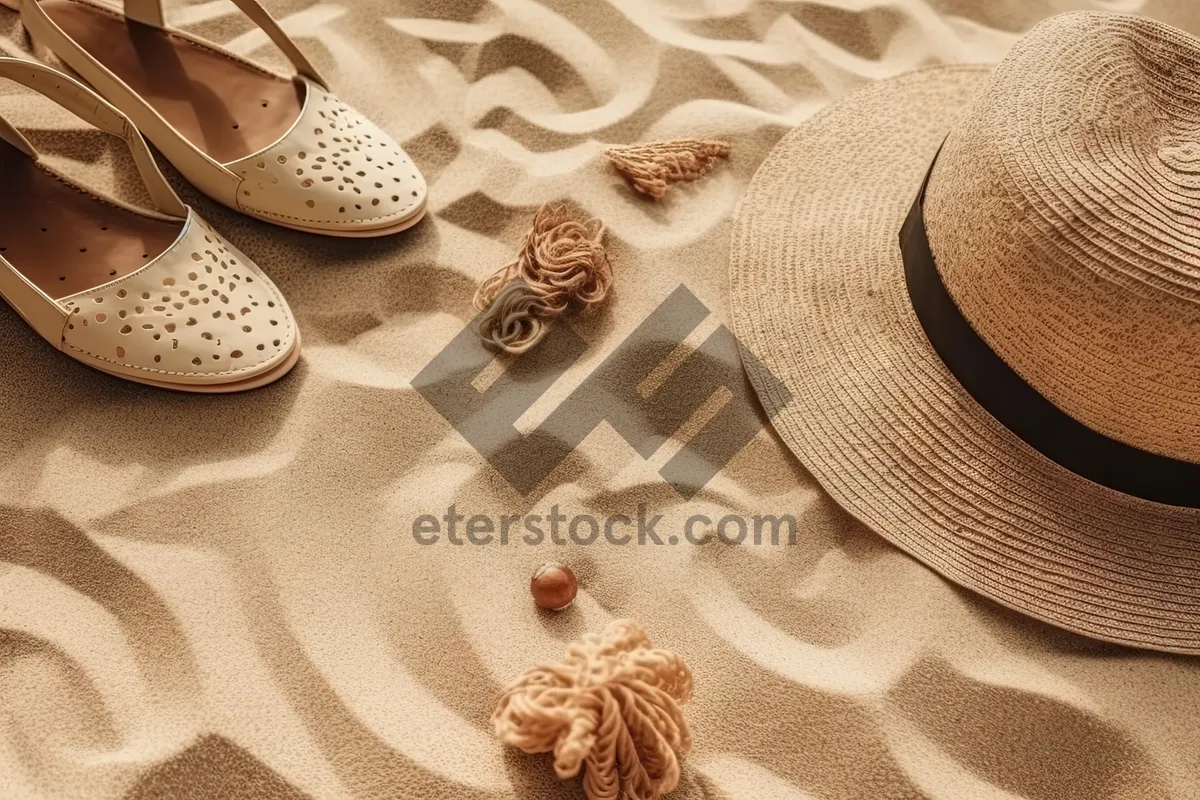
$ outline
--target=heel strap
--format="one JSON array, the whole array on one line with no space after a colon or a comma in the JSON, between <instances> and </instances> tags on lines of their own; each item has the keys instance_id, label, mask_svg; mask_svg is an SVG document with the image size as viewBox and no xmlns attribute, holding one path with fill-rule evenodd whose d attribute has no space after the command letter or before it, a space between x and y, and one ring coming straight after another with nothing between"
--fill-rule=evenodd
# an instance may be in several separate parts
<instances>
[{"instance_id":1,"label":"heel strap","mask_svg":"<svg viewBox=\"0 0 1200 800\"><path fill-rule=\"evenodd\" d=\"M265 32L270 39L289 59L299 74L308 78L327 89L328 85L298 47L263 6L256 0L231 0L234 4ZM165 28L165 20L161 0L124 0L125 17L144 24L159 28Z\"/></svg>"},{"instance_id":2,"label":"heel strap","mask_svg":"<svg viewBox=\"0 0 1200 800\"><path fill-rule=\"evenodd\" d=\"M71 77L46 65L22 59L0 57L0 78L11 80L38 92L86 122L126 141L140 176L158 211L174 217L185 218L188 214L187 208L161 173L143 138L126 116L83 84ZM2 117L0 117L0 138L36 160L39 154L28 139Z\"/></svg>"}]
</instances>

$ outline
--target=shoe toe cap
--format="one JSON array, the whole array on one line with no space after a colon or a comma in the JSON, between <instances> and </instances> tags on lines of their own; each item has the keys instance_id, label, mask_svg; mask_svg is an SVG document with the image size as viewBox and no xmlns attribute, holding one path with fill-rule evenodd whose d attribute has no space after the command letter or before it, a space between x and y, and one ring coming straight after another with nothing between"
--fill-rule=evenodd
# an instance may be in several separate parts
<instances>
[{"instance_id":1,"label":"shoe toe cap","mask_svg":"<svg viewBox=\"0 0 1200 800\"><path fill-rule=\"evenodd\" d=\"M275 370L288 361L298 340L297 327L290 308L270 279L240 252L193 214L176 244L144 268L117 281L64 299L63 304L69 314L62 345L71 355L104 370L152 382L185 385L221 385L247 381Z\"/></svg>"},{"instance_id":2,"label":"shoe toe cap","mask_svg":"<svg viewBox=\"0 0 1200 800\"><path fill-rule=\"evenodd\" d=\"M238 189L237 204L245 212L286 225L326 233L353 235L395 229L424 212L427 191L426 182L410 157L393 138L352 107L310 82L306 101L299 120L283 138L268 150L226 166L242 179Z\"/></svg>"}]
</instances>

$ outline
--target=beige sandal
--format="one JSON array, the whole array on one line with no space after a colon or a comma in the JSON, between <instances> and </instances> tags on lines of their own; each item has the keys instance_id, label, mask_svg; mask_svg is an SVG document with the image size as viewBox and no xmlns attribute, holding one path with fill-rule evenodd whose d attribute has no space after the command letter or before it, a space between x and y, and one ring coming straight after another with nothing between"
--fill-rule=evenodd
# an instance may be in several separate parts
<instances>
[{"instance_id":1,"label":"beige sandal","mask_svg":"<svg viewBox=\"0 0 1200 800\"><path fill-rule=\"evenodd\" d=\"M143 138L124 115L77 80L47 66L19 59L0 58L0 76L34 89L96 127L125 140L157 211L145 211L84 188L46 166L28 140L0 116L0 295L48 342L76 360L118 377L165 388L199 392L231 392L257 387L278 379L290 370L299 356L299 335L290 309L270 279L180 200L159 170Z\"/></svg>"},{"instance_id":2,"label":"beige sandal","mask_svg":"<svg viewBox=\"0 0 1200 800\"><path fill-rule=\"evenodd\" d=\"M299 73L291 78L280 76L206 41L165 26L160 0L124 0L125 16L88 0L0 0L4 4L18 9L35 45L48 49L121 110L186 178L215 200L244 213L289 228L333 236L368 237L391 234L415 225L426 212L426 184L406 153L388 134L329 92L327 84L274 19L254 0L233 0L288 57Z\"/></svg>"}]
</instances>

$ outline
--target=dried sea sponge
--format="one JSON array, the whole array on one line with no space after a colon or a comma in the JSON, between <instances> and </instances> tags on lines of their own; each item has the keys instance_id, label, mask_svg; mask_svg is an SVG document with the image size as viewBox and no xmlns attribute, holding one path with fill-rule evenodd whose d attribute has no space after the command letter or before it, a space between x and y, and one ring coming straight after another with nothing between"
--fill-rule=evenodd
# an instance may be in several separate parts
<instances>
[{"instance_id":1,"label":"dried sea sponge","mask_svg":"<svg viewBox=\"0 0 1200 800\"><path fill-rule=\"evenodd\" d=\"M572 309L587 309L603 301L612 285L612 272L602 240L605 230L603 223L594 218L582 222L574 219L564 204L547 203L537 211L518 256L482 282L474 297L475 308L487 312L480 318L479 333L486 342L506 352L521 353L535 345L545 334L548 321Z\"/></svg>"},{"instance_id":2,"label":"dried sea sponge","mask_svg":"<svg viewBox=\"0 0 1200 800\"><path fill-rule=\"evenodd\" d=\"M588 800L656 800L677 786L680 775L680 760L691 748L691 736L678 704L691 697L692 673L680 657L670 651L653 649L641 624L629 619L611 622L601 634L590 634L569 647L563 663L537 666L507 687L492 717L495 734L503 742L529 753L553 752L556 775L564 780L584 772L583 784Z\"/></svg>"}]
</instances>

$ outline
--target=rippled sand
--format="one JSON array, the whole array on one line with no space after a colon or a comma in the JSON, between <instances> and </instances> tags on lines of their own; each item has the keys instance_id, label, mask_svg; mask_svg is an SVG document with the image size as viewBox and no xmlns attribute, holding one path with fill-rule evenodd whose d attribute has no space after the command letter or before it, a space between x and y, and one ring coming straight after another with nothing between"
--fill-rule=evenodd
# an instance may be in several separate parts
<instances>
[{"instance_id":1,"label":"rippled sand","mask_svg":"<svg viewBox=\"0 0 1200 800\"><path fill-rule=\"evenodd\" d=\"M410 387L410 381L468 321L474 284L510 257L536 205L559 198L606 221L617 283L605 312L575 324L591 348L521 422L528 431L681 282L713 311L705 332L728 320L727 254L731 212L763 156L786 130L857 85L930 63L997 60L1025 29L1052 12L1085 7L1140 11L1200 32L1200 9L1190 2L998 0L763 0L356 0L342 3L268 2L342 95L400 138L431 181L431 216L415 230L381 242L330 241L269 227L232 213L186 189L186 198L271 274L292 302L305 332L305 359L288 380L246 396L182 397L105 378L55 353L5 307L0 321L0 797L226 798L235 797L571 798L583 793L554 779L548 758L520 756L495 744L487 721L500 687L530 664L559 655L567 641L620 615L640 618L656 643L680 652L695 670L696 696L686 709L696 741L675 799L1187 797L1200 795L1200 662L1101 645L1030 621L949 585L839 512L770 432L763 432L688 504L657 475L677 443L643 461L609 426L600 426L539 491L523 499ZM640 502L676 527L690 514L792 513L802 526L796 546L418 546L410 535L413 518L451 505L468 513L635 514ZM638 197L602 163L603 144L683 136L729 138L734 156L704 180L654 205ZM123 157L101 134L64 134L74 123L3 86L0 111L30 122L36 142L102 180ZM176 23L274 64L280 59L228 2L171 5ZM535 564L550 558L574 564L585 587L573 609L558 615L536 614L525 587ZM0 49L11 55L26 48L14 14L0 9Z\"/></svg>"}]
</instances>

